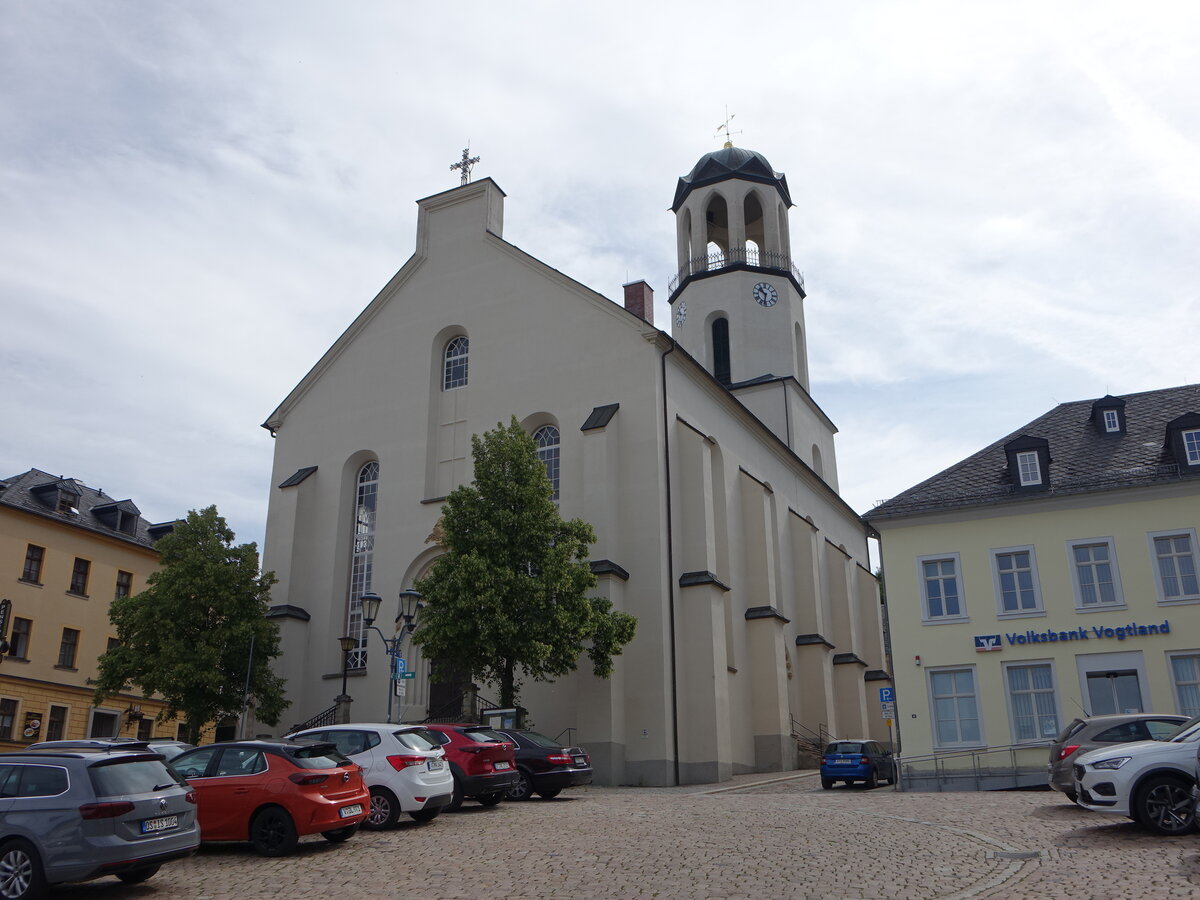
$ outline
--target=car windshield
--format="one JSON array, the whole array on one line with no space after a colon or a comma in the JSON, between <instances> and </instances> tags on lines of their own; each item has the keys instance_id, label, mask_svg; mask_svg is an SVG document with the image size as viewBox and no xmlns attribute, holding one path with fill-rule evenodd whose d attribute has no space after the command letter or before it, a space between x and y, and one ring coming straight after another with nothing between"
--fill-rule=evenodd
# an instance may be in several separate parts
<instances>
[{"instance_id":1,"label":"car windshield","mask_svg":"<svg viewBox=\"0 0 1200 900\"><path fill-rule=\"evenodd\" d=\"M1200 716L1197 716L1184 723L1175 734L1166 740L1174 742L1195 742L1200 740Z\"/></svg>"},{"instance_id":2,"label":"car windshield","mask_svg":"<svg viewBox=\"0 0 1200 900\"><path fill-rule=\"evenodd\" d=\"M430 751L440 748L441 744L427 729L413 729L393 732L395 739L402 745L407 748L419 751Z\"/></svg>"},{"instance_id":3,"label":"car windshield","mask_svg":"<svg viewBox=\"0 0 1200 900\"><path fill-rule=\"evenodd\" d=\"M1065 727L1055 739L1056 742L1063 743L1072 735L1081 729L1086 724L1084 720L1076 718Z\"/></svg>"},{"instance_id":4,"label":"car windshield","mask_svg":"<svg viewBox=\"0 0 1200 900\"><path fill-rule=\"evenodd\" d=\"M853 741L842 741L830 743L825 750L826 755L843 754L861 754L863 751L863 746L861 742Z\"/></svg>"},{"instance_id":5,"label":"car windshield","mask_svg":"<svg viewBox=\"0 0 1200 900\"><path fill-rule=\"evenodd\" d=\"M463 732L472 740L478 742L510 742L508 738L488 728L474 728Z\"/></svg>"},{"instance_id":6,"label":"car windshield","mask_svg":"<svg viewBox=\"0 0 1200 900\"><path fill-rule=\"evenodd\" d=\"M325 743L318 746L290 748L284 753L297 765L303 768L314 769L333 768L346 765L353 765L353 763L336 749Z\"/></svg>"},{"instance_id":7,"label":"car windshield","mask_svg":"<svg viewBox=\"0 0 1200 900\"><path fill-rule=\"evenodd\" d=\"M89 774L98 797L110 797L146 793L177 784L187 786L185 781L158 759L136 759L104 761L89 768Z\"/></svg>"}]
</instances>

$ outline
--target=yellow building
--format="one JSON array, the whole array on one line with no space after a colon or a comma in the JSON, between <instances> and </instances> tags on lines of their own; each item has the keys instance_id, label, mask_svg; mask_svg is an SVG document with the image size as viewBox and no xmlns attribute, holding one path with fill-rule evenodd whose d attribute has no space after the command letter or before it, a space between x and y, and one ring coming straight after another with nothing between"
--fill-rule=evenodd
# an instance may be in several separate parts
<instances>
[{"instance_id":1,"label":"yellow building","mask_svg":"<svg viewBox=\"0 0 1200 900\"><path fill-rule=\"evenodd\" d=\"M117 501L79 481L33 470L0 481L0 607L10 604L4 634L9 648L0 658L0 747L11 749L34 741L91 737L176 737L177 725L154 721L163 704L132 693L108 698L101 707L94 707L90 682L97 676L97 659L117 638L108 617L110 602L116 597L140 592L159 561L152 543L173 526L146 524L132 500Z\"/></svg>"},{"instance_id":2,"label":"yellow building","mask_svg":"<svg viewBox=\"0 0 1200 900\"><path fill-rule=\"evenodd\" d=\"M1200 384L1088 401L1065 403L990 446L872 510L866 518L880 534L903 754L911 774L952 773L940 780L942 787L967 778L963 786L999 786L1006 778L1024 782L1044 780L1048 742L1076 716L1137 711L1200 715L1200 545Z\"/></svg>"}]
</instances>

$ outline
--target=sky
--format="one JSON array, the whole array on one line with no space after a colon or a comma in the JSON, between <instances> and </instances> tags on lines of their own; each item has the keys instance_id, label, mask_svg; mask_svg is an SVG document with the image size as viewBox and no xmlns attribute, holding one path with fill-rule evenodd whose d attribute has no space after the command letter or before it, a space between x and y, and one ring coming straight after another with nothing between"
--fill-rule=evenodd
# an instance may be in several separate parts
<instances>
[{"instance_id":1,"label":"sky","mask_svg":"<svg viewBox=\"0 0 1200 900\"><path fill-rule=\"evenodd\" d=\"M789 179L793 259L805 275L811 394L836 424L841 494L861 513L1065 402L1200 382L1200 4L1193 2L758 2L462 2L440 5L398 2L152 3L127 0L6 0L0 16L0 478L36 467L133 500L154 523L215 503L242 541L263 542L273 447L263 421L414 251L417 200L459 184L450 167L469 143L477 177L492 177L506 193L505 239L617 302L624 282L645 278L656 291L656 323L668 331L667 280L676 268L672 199L677 179L720 143L727 111L734 143L760 152Z\"/></svg>"}]
</instances>

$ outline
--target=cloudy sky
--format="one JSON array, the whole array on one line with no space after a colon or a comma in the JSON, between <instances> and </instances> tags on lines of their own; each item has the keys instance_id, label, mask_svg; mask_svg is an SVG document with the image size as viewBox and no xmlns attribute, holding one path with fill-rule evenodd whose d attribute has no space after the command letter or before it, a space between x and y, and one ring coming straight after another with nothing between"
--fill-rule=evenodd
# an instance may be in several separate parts
<instances>
[{"instance_id":1,"label":"cloudy sky","mask_svg":"<svg viewBox=\"0 0 1200 900\"><path fill-rule=\"evenodd\" d=\"M458 184L449 168L466 144L507 194L505 239L613 299L623 282L645 277L659 294L659 326L667 328L666 283L675 265L671 202L676 179L713 148L728 105L737 144L761 151L791 184L793 255L806 276L812 394L838 425L842 493L860 513L1065 401L1200 382L1200 3L904 2L889 3L529 2L159 2L8 0L0 15L0 477L38 467L132 499L156 522L214 502L243 540L262 541L273 441L259 425L413 251L417 199Z\"/></svg>"}]
</instances>

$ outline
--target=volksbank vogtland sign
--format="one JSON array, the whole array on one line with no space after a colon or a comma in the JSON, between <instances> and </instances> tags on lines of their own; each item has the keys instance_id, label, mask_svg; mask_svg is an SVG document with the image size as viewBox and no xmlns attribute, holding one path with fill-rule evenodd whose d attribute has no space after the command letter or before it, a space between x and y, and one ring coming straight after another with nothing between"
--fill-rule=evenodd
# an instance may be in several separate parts
<instances>
[{"instance_id":1,"label":"volksbank vogtland sign","mask_svg":"<svg viewBox=\"0 0 1200 900\"><path fill-rule=\"evenodd\" d=\"M1002 639L1006 639L1009 645L1020 645L1113 639L1120 641L1136 636L1161 635L1170 633L1169 620L1164 620L1161 624L1141 625L1135 622L1120 626L1093 626L1089 628L1081 627L1065 631L1031 631L986 635L975 635L974 640L975 648L978 652L997 651L1002 649Z\"/></svg>"}]
</instances>

